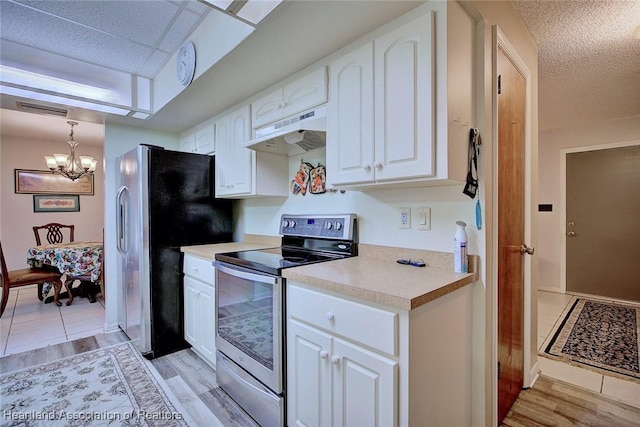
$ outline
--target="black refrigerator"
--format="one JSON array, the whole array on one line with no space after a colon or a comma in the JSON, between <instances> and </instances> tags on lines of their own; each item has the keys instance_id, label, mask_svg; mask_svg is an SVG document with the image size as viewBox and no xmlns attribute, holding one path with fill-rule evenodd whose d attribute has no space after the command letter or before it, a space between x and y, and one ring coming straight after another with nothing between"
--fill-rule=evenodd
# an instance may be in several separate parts
<instances>
[{"instance_id":1,"label":"black refrigerator","mask_svg":"<svg viewBox=\"0 0 640 427\"><path fill-rule=\"evenodd\" d=\"M117 159L120 181L116 198L117 221L118 281L119 291L118 324L144 356L151 359L189 347L184 338L184 306L181 246L227 242L232 241L232 206L230 200L215 199L214 156L173 151L149 145L140 145Z\"/></svg>"}]
</instances>

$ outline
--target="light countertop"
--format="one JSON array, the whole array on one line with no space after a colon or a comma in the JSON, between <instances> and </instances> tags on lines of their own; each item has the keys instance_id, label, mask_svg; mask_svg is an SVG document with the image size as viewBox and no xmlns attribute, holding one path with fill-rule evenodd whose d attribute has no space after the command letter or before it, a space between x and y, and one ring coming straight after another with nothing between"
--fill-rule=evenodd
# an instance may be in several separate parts
<instances>
[{"instance_id":1,"label":"light countertop","mask_svg":"<svg viewBox=\"0 0 640 427\"><path fill-rule=\"evenodd\" d=\"M399 264L392 260L383 260L359 256L356 257L292 268L283 270L283 277L317 287L385 305L407 310L411 310L464 286L472 283L477 280L476 273L458 273L440 268L426 267L417 267Z\"/></svg>"},{"instance_id":2,"label":"light countertop","mask_svg":"<svg viewBox=\"0 0 640 427\"><path fill-rule=\"evenodd\" d=\"M182 252L209 260L213 262L215 259L215 254L218 253L231 252L249 250L262 249L280 246L278 244L272 245L265 243L229 242L231 243L224 243L188 246L181 247Z\"/></svg>"},{"instance_id":3,"label":"light countertop","mask_svg":"<svg viewBox=\"0 0 640 427\"><path fill-rule=\"evenodd\" d=\"M411 310L478 280L478 273L454 273L452 266L453 254L396 248L361 245L361 256L291 268L283 269L283 277L322 289L405 310ZM279 246L280 241L269 238L263 239L257 238L246 241L181 247L182 252L213 261L216 253L261 249ZM421 258L428 262L425 268L399 264L394 260L400 256ZM477 256L470 256L470 266L475 271L478 263Z\"/></svg>"}]
</instances>

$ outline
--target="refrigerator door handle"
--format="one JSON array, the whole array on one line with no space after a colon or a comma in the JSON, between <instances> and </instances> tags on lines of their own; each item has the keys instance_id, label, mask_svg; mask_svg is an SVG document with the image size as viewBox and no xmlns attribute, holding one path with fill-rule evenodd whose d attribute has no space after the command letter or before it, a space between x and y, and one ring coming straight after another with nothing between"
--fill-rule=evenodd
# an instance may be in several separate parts
<instances>
[{"instance_id":1,"label":"refrigerator door handle","mask_svg":"<svg viewBox=\"0 0 640 427\"><path fill-rule=\"evenodd\" d=\"M116 199L117 203L117 209L118 213L117 218L117 249L120 254L126 255L128 249L126 246L126 224L127 202L126 204L128 190L126 186L122 186L118 191Z\"/></svg>"}]
</instances>

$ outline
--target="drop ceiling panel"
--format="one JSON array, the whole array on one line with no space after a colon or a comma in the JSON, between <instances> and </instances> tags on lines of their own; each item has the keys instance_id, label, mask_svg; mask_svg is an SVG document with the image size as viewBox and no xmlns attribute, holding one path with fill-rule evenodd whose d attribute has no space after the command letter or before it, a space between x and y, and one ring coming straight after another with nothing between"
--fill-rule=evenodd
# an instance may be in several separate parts
<instances>
[{"instance_id":1,"label":"drop ceiling panel","mask_svg":"<svg viewBox=\"0 0 640 427\"><path fill-rule=\"evenodd\" d=\"M156 45L162 36L165 29L171 22L180 8L172 3L164 1L113 1L109 2L99 1L81 1L81 8L78 1L29 1L19 0L21 4L33 7L43 12L39 13L43 26L46 26L48 20L54 17L58 17L85 26L89 29L96 29L96 33L103 32L110 35L135 40L142 44L152 47ZM53 34L54 38L58 38L58 34Z\"/></svg>"},{"instance_id":2,"label":"drop ceiling panel","mask_svg":"<svg viewBox=\"0 0 640 427\"><path fill-rule=\"evenodd\" d=\"M1 0L0 5L0 28L3 41L11 41L18 45L42 50L60 56L59 62L65 63L65 58L73 58L111 69L153 78L166 63L176 49L192 32L211 9L194 0L188 1L171 1L165 0L143 1L136 0L118 1L49 1ZM6 60L4 52L1 59Z\"/></svg>"},{"instance_id":3,"label":"drop ceiling panel","mask_svg":"<svg viewBox=\"0 0 640 427\"><path fill-rule=\"evenodd\" d=\"M69 58L82 59L91 63L108 67L113 67L127 72L134 73L141 67L152 52L151 48L126 39L98 32L78 24L69 22L59 18L48 17L44 23L42 14L32 10L13 5L2 8L3 18L3 38L22 44L58 54Z\"/></svg>"},{"instance_id":4,"label":"drop ceiling panel","mask_svg":"<svg viewBox=\"0 0 640 427\"><path fill-rule=\"evenodd\" d=\"M169 53L174 52L184 39L184 34L190 34L200 20L200 16L188 11L183 11L177 18L167 32L163 39L159 42L158 49Z\"/></svg>"}]
</instances>

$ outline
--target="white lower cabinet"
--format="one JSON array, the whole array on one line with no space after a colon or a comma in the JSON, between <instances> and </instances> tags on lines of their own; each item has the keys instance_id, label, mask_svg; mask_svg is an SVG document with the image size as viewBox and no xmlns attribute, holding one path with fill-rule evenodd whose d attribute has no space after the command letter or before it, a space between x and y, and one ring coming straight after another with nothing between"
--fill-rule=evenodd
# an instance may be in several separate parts
<instances>
[{"instance_id":1,"label":"white lower cabinet","mask_svg":"<svg viewBox=\"0 0 640 427\"><path fill-rule=\"evenodd\" d=\"M377 320L387 321L396 326L396 317L394 313L384 313L380 310L294 286L288 286L287 356L288 400L288 426L372 426L398 426L398 395L397 391L398 371L397 361L381 352L363 347L353 332L361 329L364 341L369 341L366 330L360 328L368 324L370 319L382 315ZM367 310L371 316L355 317L351 313L360 314ZM318 310L324 312L321 318L317 316Z\"/></svg>"},{"instance_id":2,"label":"white lower cabinet","mask_svg":"<svg viewBox=\"0 0 640 427\"><path fill-rule=\"evenodd\" d=\"M211 261L189 255L184 255L184 328L185 340L192 345L192 349L209 364L215 367L215 283L214 269Z\"/></svg>"},{"instance_id":3,"label":"white lower cabinet","mask_svg":"<svg viewBox=\"0 0 640 427\"><path fill-rule=\"evenodd\" d=\"M411 310L403 310L324 290L299 282L287 279L287 426L330 427L405 427L472 426L472 286L465 286Z\"/></svg>"}]
</instances>

